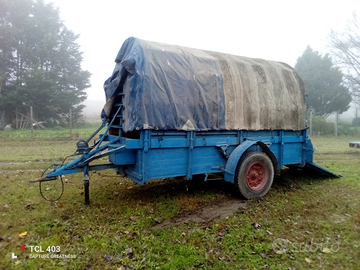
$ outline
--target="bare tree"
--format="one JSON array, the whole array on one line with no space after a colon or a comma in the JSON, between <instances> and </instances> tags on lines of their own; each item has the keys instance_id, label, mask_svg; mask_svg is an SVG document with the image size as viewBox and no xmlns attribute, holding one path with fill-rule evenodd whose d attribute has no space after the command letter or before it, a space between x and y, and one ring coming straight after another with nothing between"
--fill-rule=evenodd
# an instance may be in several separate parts
<instances>
[{"instance_id":1,"label":"bare tree","mask_svg":"<svg viewBox=\"0 0 360 270\"><path fill-rule=\"evenodd\" d=\"M360 23L358 15L354 11L352 16L347 22L346 28L342 31L338 31L332 30L328 36L328 40L331 53L337 65L342 69L345 74L344 78L346 84L351 91L353 96L356 103L360 104Z\"/></svg>"}]
</instances>

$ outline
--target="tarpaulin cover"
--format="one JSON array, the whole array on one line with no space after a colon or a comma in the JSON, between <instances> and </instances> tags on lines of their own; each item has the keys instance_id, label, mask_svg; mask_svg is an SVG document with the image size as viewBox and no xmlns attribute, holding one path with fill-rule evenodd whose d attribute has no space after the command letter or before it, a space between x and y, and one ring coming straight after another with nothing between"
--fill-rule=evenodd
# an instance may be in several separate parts
<instances>
[{"instance_id":1,"label":"tarpaulin cover","mask_svg":"<svg viewBox=\"0 0 360 270\"><path fill-rule=\"evenodd\" d=\"M254 130L271 129L302 130L306 127L305 114L306 109L305 98L305 92L302 80L290 66L283 63L201 50L147 41L131 37L124 42L115 60L116 65L111 77L105 81L104 88L107 102L102 113L102 119L109 117L113 104L115 95L120 91L124 92L123 105L123 131L128 132L133 130L146 129L173 130Z\"/></svg>"}]
</instances>

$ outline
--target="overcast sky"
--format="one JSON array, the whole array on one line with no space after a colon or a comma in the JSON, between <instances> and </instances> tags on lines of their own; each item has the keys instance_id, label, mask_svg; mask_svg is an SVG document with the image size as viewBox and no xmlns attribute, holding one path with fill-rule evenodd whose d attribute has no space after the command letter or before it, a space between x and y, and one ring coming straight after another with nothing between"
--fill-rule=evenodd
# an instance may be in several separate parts
<instances>
[{"instance_id":1,"label":"overcast sky","mask_svg":"<svg viewBox=\"0 0 360 270\"><path fill-rule=\"evenodd\" d=\"M80 44L84 59L82 67L92 73L91 82L92 86L88 91L88 99L94 99L105 100L103 89L103 83L112 73L115 57L125 39L132 36L148 40L251 57L282 61L294 66L298 57L301 56L307 45L322 53L327 53L326 37L331 29L338 30L344 28L347 20L354 10L360 15L360 0L332 0L292 1L266 0L252 1L248 0L228 1L224 0L218 1L183 0L179 1L135 0L113 0L91 1L69 0L47 0L59 8L61 17L68 29L81 36L76 41Z\"/></svg>"}]
</instances>

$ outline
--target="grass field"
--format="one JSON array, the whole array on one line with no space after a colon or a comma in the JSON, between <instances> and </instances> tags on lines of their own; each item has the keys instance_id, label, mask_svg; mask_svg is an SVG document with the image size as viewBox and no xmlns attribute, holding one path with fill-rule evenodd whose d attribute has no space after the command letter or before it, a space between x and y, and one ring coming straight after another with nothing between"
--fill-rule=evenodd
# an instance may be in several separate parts
<instances>
[{"instance_id":1,"label":"grass field","mask_svg":"<svg viewBox=\"0 0 360 270\"><path fill-rule=\"evenodd\" d=\"M58 130L36 131L34 138L29 138L29 131L0 131L0 269L292 269L360 269L360 149L348 148L348 142L360 138L342 137L313 137L312 141L317 150L313 159L320 165L341 175L339 179L326 179L287 170L275 179L272 189L264 198L249 201L237 200L232 186L221 181L211 181L203 182L174 179L151 181L146 185L140 186L109 171L92 172L90 183L90 206L84 206L82 174L67 175L63 178L65 190L63 196L57 202L47 202L40 196L38 184L30 184L29 179L39 177L44 169L55 162L61 162L65 156L74 152L76 141L91 134L96 128L73 130L71 138L68 130ZM178 222L181 218L195 215L202 211L217 211L218 206L233 201L241 206L233 213L221 218L196 221L184 218L185 222ZM53 181L41 187L45 196L55 198L61 193L61 181ZM66 255L70 258L61 258Z\"/></svg>"}]
</instances>

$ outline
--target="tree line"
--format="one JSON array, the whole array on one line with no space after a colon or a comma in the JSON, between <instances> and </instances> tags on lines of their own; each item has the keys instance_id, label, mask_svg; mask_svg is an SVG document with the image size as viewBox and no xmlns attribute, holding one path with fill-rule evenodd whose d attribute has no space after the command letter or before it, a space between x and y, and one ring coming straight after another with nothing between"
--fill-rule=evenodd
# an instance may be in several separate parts
<instances>
[{"instance_id":1,"label":"tree line","mask_svg":"<svg viewBox=\"0 0 360 270\"><path fill-rule=\"evenodd\" d=\"M81 69L82 55L79 45L76 41L78 36L68 29L60 19L59 10L51 3L46 3L42 0L0 0L0 127L9 124L13 124L18 114L27 115L31 105L34 109L35 117L38 121L53 121L59 124L64 124L69 118L69 111L72 110L72 117L74 121L80 118L84 105L80 105L87 98L86 89L90 87L90 72ZM315 113L325 118L334 112L342 113L348 109L350 102L354 100L360 104L360 27L358 18L355 12L342 32L331 31L328 37L329 53L323 56L309 46L297 60L295 68L304 81L309 106L315 109Z\"/></svg>"},{"instance_id":2,"label":"tree line","mask_svg":"<svg viewBox=\"0 0 360 270\"><path fill-rule=\"evenodd\" d=\"M29 107L33 105L35 116L38 121L55 121L60 124L67 120L70 108L74 119L78 119L84 106L79 104L87 98L86 90L90 85L90 72L81 69L82 55L79 46L76 42L78 36L66 27L59 17L59 10L51 3L46 3L42 0L37 1L29 0L0 0L0 107L0 119L1 125L14 124L16 114L28 115Z\"/></svg>"},{"instance_id":3,"label":"tree line","mask_svg":"<svg viewBox=\"0 0 360 270\"><path fill-rule=\"evenodd\" d=\"M310 107L314 109L316 114L325 118L335 112L342 113L348 110L352 100L356 103L360 105L360 28L358 15L354 12L348 21L345 29L341 31L332 30L328 35L328 45L330 52L323 56L319 52L314 51L309 45L301 56L296 61L295 69L303 80L305 85L305 89L308 96L308 103Z\"/></svg>"}]
</instances>

